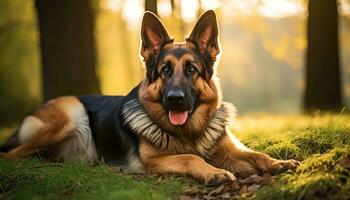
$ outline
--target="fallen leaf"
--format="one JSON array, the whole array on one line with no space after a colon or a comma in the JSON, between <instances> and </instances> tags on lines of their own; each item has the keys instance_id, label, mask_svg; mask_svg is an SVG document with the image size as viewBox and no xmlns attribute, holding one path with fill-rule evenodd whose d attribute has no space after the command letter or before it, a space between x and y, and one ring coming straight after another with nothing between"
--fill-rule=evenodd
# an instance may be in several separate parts
<instances>
[{"instance_id":1,"label":"fallen leaf","mask_svg":"<svg viewBox=\"0 0 350 200\"><path fill-rule=\"evenodd\" d=\"M257 175L258 174L254 174L244 179L238 181L240 182L240 183L244 185L247 184L249 185L255 183L260 183L262 181L262 177Z\"/></svg>"},{"instance_id":2,"label":"fallen leaf","mask_svg":"<svg viewBox=\"0 0 350 200\"><path fill-rule=\"evenodd\" d=\"M196 197L192 197L185 195L181 195L179 199L180 200L198 200L200 199Z\"/></svg>"},{"instance_id":3,"label":"fallen leaf","mask_svg":"<svg viewBox=\"0 0 350 200\"><path fill-rule=\"evenodd\" d=\"M340 166L341 166L346 169L350 169L350 155L347 156L339 161Z\"/></svg>"},{"instance_id":4,"label":"fallen leaf","mask_svg":"<svg viewBox=\"0 0 350 200\"><path fill-rule=\"evenodd\" d=\"M225 187L225 185L220 185L220 186L213 190L207 195L211 196L216 196L224 191Z\"/></svg>"},{"instance_id":5,"label":"fallen leaf","mask_svg":"<svg viewBox=\"0 0 350 200\"><path fill-rule=\"evenodd\" d=\"M240 190L239 193L241 196L245 193L249 192L248 191L247 185L243 185Z\"/></svg>"},{"instance_id":6,"label":"fallen leaf","mask_svg":"<svg viewBox=\"0 0 350 200\"><path fill-rule=\"evenodd\" d=\"M222 194L218 196L218 198L225 199L229 199L231 195L231 193L229 192L224 192L226 193L222 193Z\"/></svg>"},{"instance_id":7,"label":"fallen leaf","mask_svg":"<svg viewBox=\"0 0 350 200\"><path fill-rule=\"evenodd\" d=\"M238 182L236 180L234 183L233 181L230 185L231 189L235 191L240 189L240 186Z\"/></svg>"},{"instance_id":8,"label":"fallen leaf","mask_svg":"<svg viewBox=\"0 0 350 200\"><path fill-rule=\"evenodd\" d=\"M182 200L196 200L200 199L207 200L214 200L218 199L227 200L247 198L250 198L254 196L256 191L264 184L269 184L273 181L273 177L269 173L265 173L262 177L256 174L250 176L242 179L240 179L236 182L232 182L223 184L217 187L210 187L206 186L193 182L189 183L189 189L185 190L180 198Z\"/></svg>"},{"instance_id":9,"label":"fallen leaf","mask_svg":"<svg viewBox=\"0 0 350 200\"><path fill-rule=\"evenodd\" d=\"M266 173L262 176L261 181L260 183L263 184L268 184L272 182L272 175L268 173Z\"/></svg>"},{"instance_id":10,"label":"fallen leaf","mask_svg":"<svg viewBox=\"0 0 350 200\"><path fill-rule=\"evenodd\" d=\"M252 184L254 185L250 185L247 189L250 193L255 193L258 189L258 187L259 189L261 185L257 184Z\"/></svg>"}]
</instances>

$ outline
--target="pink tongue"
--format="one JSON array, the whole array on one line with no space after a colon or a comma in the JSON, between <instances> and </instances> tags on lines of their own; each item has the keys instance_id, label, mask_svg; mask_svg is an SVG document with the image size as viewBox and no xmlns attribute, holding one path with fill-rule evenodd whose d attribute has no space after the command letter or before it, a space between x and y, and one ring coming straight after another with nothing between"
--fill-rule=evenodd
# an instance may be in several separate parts
<instances>
[{"instance_id":1,"label":"pink tongue","mask_svg":"<svg viewBox=\"0 0 350 200\"><path fill-rule=\"evenodd\" d=\"M174 125L183 125L186 121L188 117L188 111L178 112L173 111L169 111L169 116L170 122Z\"/></svg>"}]
</instances>

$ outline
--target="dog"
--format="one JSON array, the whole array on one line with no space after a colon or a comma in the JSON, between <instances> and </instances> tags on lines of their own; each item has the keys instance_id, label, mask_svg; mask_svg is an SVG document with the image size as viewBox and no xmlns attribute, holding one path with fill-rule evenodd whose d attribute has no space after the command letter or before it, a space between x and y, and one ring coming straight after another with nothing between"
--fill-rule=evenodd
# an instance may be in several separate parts
<instances>
[{"instance_id":1,"label":"dog","mask_svg":"<svg viewBox=\"0 0 350 200\"><path fill-rule=\"evenodd\" d=\"M144 62L146 71L144 80L125 96L70 96L60 97L49 101L30 115L25 118L15 133L7 139L1 148L1 157L8 158L18 158L35 154L39 152L54 160L79 160L91 163L108 163L130 173L159 173L186 174L206 184L219 184L229 181L236 181L235 175L246 176L252 174L263 172L274 174L290 169L295 169L299 163L294 160L277 160L263 153L250 150L239 141L235 137L230 131L228 125L235 113L234 108L231 104L223 102L220 88L216 74L216 60L220 52L218 23L214 11L208 10L198 19L191 33L184 43L173 42L159 18L150 12L146 12L143 17L141 31L141 56Z\"/></svg>"}]
</instances>

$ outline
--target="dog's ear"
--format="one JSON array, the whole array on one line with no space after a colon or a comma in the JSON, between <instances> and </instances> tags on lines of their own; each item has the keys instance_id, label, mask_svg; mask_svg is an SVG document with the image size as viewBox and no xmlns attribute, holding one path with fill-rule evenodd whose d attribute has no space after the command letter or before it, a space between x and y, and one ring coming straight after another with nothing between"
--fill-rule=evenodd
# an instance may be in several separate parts
<instances>
[{"instance_id":1,"label":"dog's ear","mask_svg":"<svg viewBox=\"0 0 350 200\"><path fill-rule=\"evenodd\" d=\"M218 26L216 16L214 11L213 10L209 10L202 14L201 16L196 23L190 35L186 40L195 43L198 48L202 54L206 54L209 53L209 55L213 58L219 54L220 52L218 41Z\"/></svg>"},{"instance_id":2,"label":"dog's ear","mask_svg":"<svg viewBox=\"0 0 350 200\"><path fill-rule=\"evenodd\" d=\"M157 55L159 52L161 47L166 43L172 41L166 30L164 26L157 16L150 12L145 12L144 16L143 17L141 29L141 37L142 41L141 48L141 54L145 60L147 60L152 56Z\"/></svg>"}]
</instances>

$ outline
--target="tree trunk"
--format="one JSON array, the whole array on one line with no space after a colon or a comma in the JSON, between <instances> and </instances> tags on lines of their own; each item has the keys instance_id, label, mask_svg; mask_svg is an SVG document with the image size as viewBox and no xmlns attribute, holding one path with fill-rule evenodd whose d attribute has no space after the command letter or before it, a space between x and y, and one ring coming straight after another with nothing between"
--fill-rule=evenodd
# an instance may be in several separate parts
<instances>
[{"instance_id":1,"label":"tree trunk","mask_svg":"<svg viewBox=\"0 0 350 200\"><path fill-rule=\"evenodd\" d=\"M95 71L96 63L95 41L93 33L94 29L94 13L89 0L36 0L36 6L40 32L41 51L43 95L45 100L64 95L74 95L99 93L99 86Z\"/></svg>"},{"instance_id":2,"label":"tree trunk","mask_svg":"<svg viewBox=\"0 0 350 200\"><path fill-rule=\"evenodd\" d=\"M312 111L318 109L322 110L335 111L340 109L343 105L342 101L339 57L338 36L338 21L337 0L309 0L308 34L307 37L308 41L306 75L306 85L304 101L304 111Z\"/></svg>"},{"instance_id":3,"label":"tree trunk","mask_svg":"<svg viewBox=\"0 0 350 200\"><path fill-rule=\"evenodd\" d=\"M157 15L158 15L157 8L157 0L145 0L145 11L150 11Z\"/></svg>"}]
</instances>

